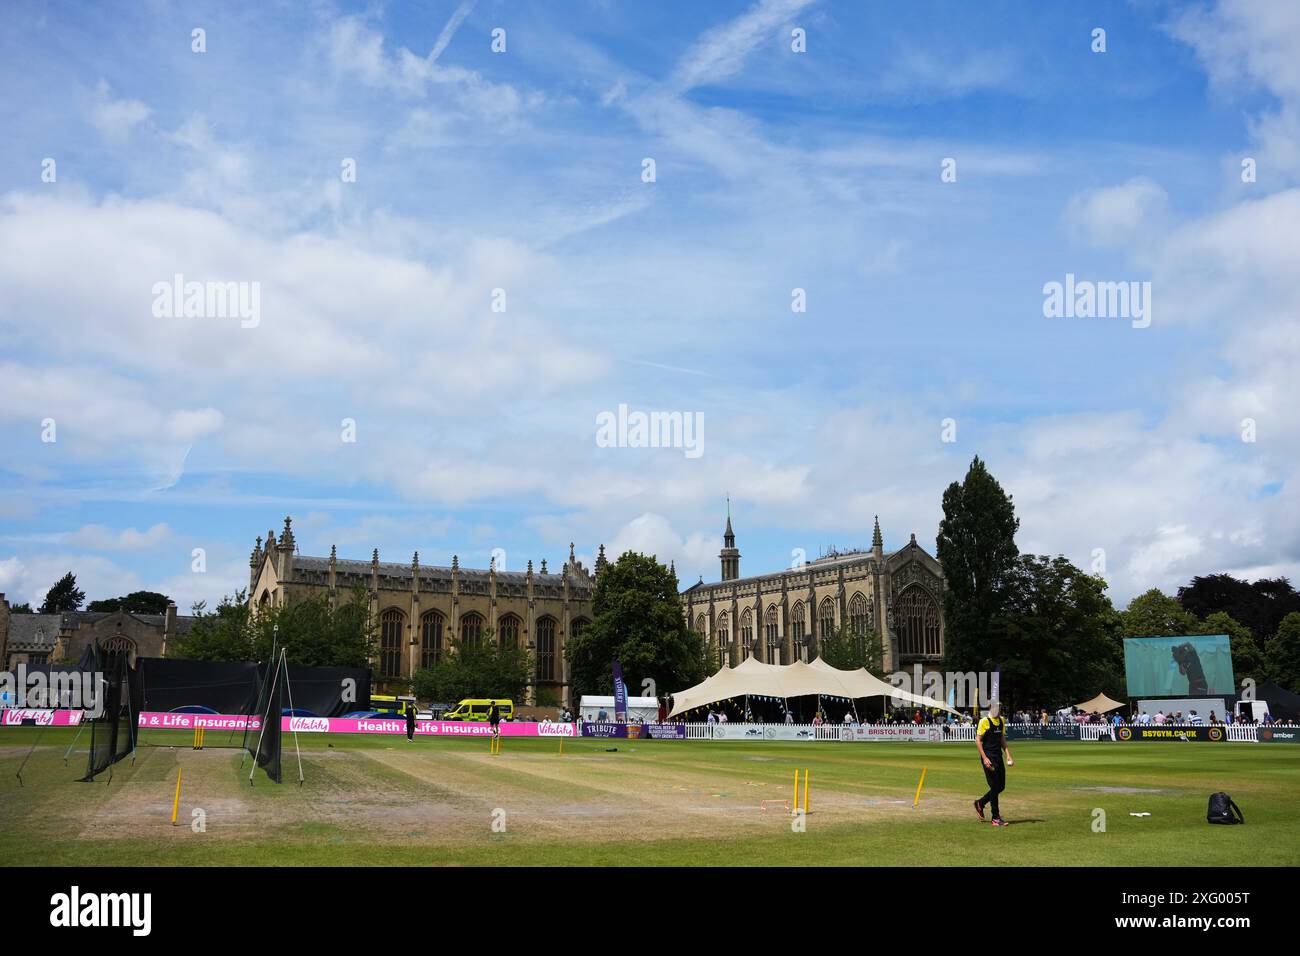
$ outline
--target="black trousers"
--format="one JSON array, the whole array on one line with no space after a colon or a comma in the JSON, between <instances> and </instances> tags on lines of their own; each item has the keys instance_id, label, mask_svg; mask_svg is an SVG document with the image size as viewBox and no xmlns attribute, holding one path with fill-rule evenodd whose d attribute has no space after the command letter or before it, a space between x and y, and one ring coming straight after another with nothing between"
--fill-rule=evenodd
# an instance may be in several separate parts
<instances>
[{"instance_id":1,"label":"black trousers","mask_svg":"<svg viewBox=\"0 0 1300 956\"><path fill-rule=\"evenodd\" d=\"M981 806L987 805L991 807L993 819L1000 818L999 801L999 794L1005 789L1006 775L1005 766L1002 759L991 761L993 768L983 767L989 790L979 801Z\"/></svg>"}]
</instances>

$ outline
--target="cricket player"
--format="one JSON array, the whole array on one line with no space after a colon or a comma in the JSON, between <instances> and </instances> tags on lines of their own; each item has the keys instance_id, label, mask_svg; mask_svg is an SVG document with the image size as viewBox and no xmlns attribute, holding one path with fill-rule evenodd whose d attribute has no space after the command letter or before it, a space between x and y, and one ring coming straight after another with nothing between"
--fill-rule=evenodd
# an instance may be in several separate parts
<instances>
[{"instance_id":1,"label":"cricket player","mask_svg":"<svg viewBox=\"0 0 1300 956\"><path fill-rule=\"evenodd\" d=\"M996 701L991 703L986 716L980 720L977 730L977 745L989 789L985 795L974 801L974 808L981 821L985 820L984 807L991 806L993 826L1008 826L1000 817L999 794L1005 789L1006 767L1015 766L1007 745L1005 719L1000 716L1000 704Z\"/></svg>"}]
</instances>

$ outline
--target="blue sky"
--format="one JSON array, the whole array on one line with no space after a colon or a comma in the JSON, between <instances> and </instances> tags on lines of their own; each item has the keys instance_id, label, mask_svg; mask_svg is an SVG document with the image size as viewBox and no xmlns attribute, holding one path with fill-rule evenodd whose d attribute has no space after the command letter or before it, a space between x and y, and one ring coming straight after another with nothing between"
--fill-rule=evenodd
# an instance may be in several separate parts
<instances>
[{"instance_id":1,"label":"blue sky","mask_svg":"<svg viewBox=\"0 0 1300 956\"><path fill-rule=\"evenodd\" d=\"M943 488L979 453L1018 503L1021 548L1103 568L1116 600L1215 571L1296 576L1300 561L1296 488L1300 430L1292 384L1299 357L1300 15L1283 3L750 3L42 4L17 0L0 34L0 592L33 603L67 569L95 599L142 588L209 603L245 584L252 540L292 513L301 552L402 560L484 566L497 547L513 570L527 562L635 548L675 560L684 583L715 577L727 493L747 573L788 567L796 552L867 544L878 513L887 547L934 542ZM1043 285L1065 278L1152 283L1153 320L1044 318ZM259 284L260 320L155 317L152 287L178 273L189 280ZM619 407L701 415L704 451L598 446L595 417ZM807 312L791 312L792 289L806 290ZM1257 181L1241 182L1242 159L1256 161ZM506 312L491 311L492 289L506 290ZM806 53L791 51L793 29L806 31ZM956 160L957 181L940 181L945 158ZM1095 27L1106 29L1106 52L1091 51ZM342 420L356 421L356 442L341 441ZM205 30L206 53L191 50L193 29Z\"/></svg>"}]
</instances>

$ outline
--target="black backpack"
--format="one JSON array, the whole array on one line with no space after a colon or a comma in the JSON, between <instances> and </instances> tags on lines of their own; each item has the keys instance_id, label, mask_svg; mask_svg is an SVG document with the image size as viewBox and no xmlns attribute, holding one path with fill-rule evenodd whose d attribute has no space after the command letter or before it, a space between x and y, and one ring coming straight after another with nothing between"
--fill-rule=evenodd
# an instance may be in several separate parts
<instances>
[{"instance_id":1,"label":"black backpack","mask_svg":"<svg viewBox=\"0 0 1300 956\"><path fill-rule=\"evenodd\" d=\"M1227 825L1244 823L1244 818L1240 810L1228 794L1221 792L1216 792L1209 797L1207 812L1207 821L1211 824L1223 824Z\"/></svg>"}]
</instances>

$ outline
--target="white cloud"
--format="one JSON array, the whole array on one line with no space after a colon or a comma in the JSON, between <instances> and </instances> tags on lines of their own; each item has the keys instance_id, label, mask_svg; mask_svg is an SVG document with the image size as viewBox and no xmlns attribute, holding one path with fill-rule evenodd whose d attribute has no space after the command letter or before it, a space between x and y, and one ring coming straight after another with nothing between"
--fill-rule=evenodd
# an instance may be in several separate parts
<instances>
[{"instance_id":1,"label":"white cloud","mask_svg":"<svg viewBox=\"0 0 1300 956\"><path fill-rule=\"evenodd\" d=\"M63 543L88 550L105 551L135 551L155 549L173 538L173 532L166 523L156 523L142 532L133 527L116 530L101 524L88 524L74 532L59 536Z\"/></svg>"},{"instance_id":2,"label":"white cloud","mask_svg":"<svg viewBox=\"0 0 1300 956\"><path fill-rule=\"evenodd\" d=\"M705 33L683 56L675 69L671 85L679 93L695 87L721 82L740 72L749 56L764 42L777 43L776 30L809 5L810 0L761 0L740 16Z\"/></svg>"},{"instance_id":3,"label":"white cloud","mask_svg":"<svg viewBox=\"0 0 1300 956\"><path fill-rule=\"evenodd\" d=\"M96 86L89 109L89 119L105 139L116 140L123 138L151 115L152 109L141 101L132 99L113 99L107 82L101 79Z\"/></svg>"},{"instance_id":4,"label":"white cloud","mask_svg":"<svg viewBox=\"0 0 1300 956\"><path fill-rule=\"evenodd\" d=\"M1136 177L1120 185L1100 188L1078 193L1066 204L1064 219L1067 226L1082 233L1085 239L1097 245L1109 245L1138 249L1164 228L1167 214L1168 195L1160 185L1147 177Z\"/></svg>"},{"instance_id":5,"label":"white cloud","mask_svg":"<svg viewBox=\"0 0 1300 956\"><path fill-rule=\"evenodd\" d=\"M75 574L78 587L87 594L87 601L118 596L141 589L140 578L135 572L123 568L107 558L94 555L58 553L38 553L0 560L0 586L10 604L29 603L36 610L43 601L48 590L70 570Z\"/></svg>"},{"instance_id":6,"label":"white cloud","mask_svg":"<svg viewBox=\"0 0 1300 956\"><path fill-rule=\"evenodd\" d=\"M353 16L333 21L325 42L327 57L332 68L341 75L355 77L365 84L412 98L436 95L445 103L477 121L514 121L545 104L545 96L537 91L521 92L512 84L490 81L478 72L460 67L445 67L436 62L446 45L442 36L429 56L422 58L403 46L390 55L386 49L383 35L368 26L363 17ZM454 32L452 22L459 24L455 14L447 26Z\"/></svg>"}]
</instances>

